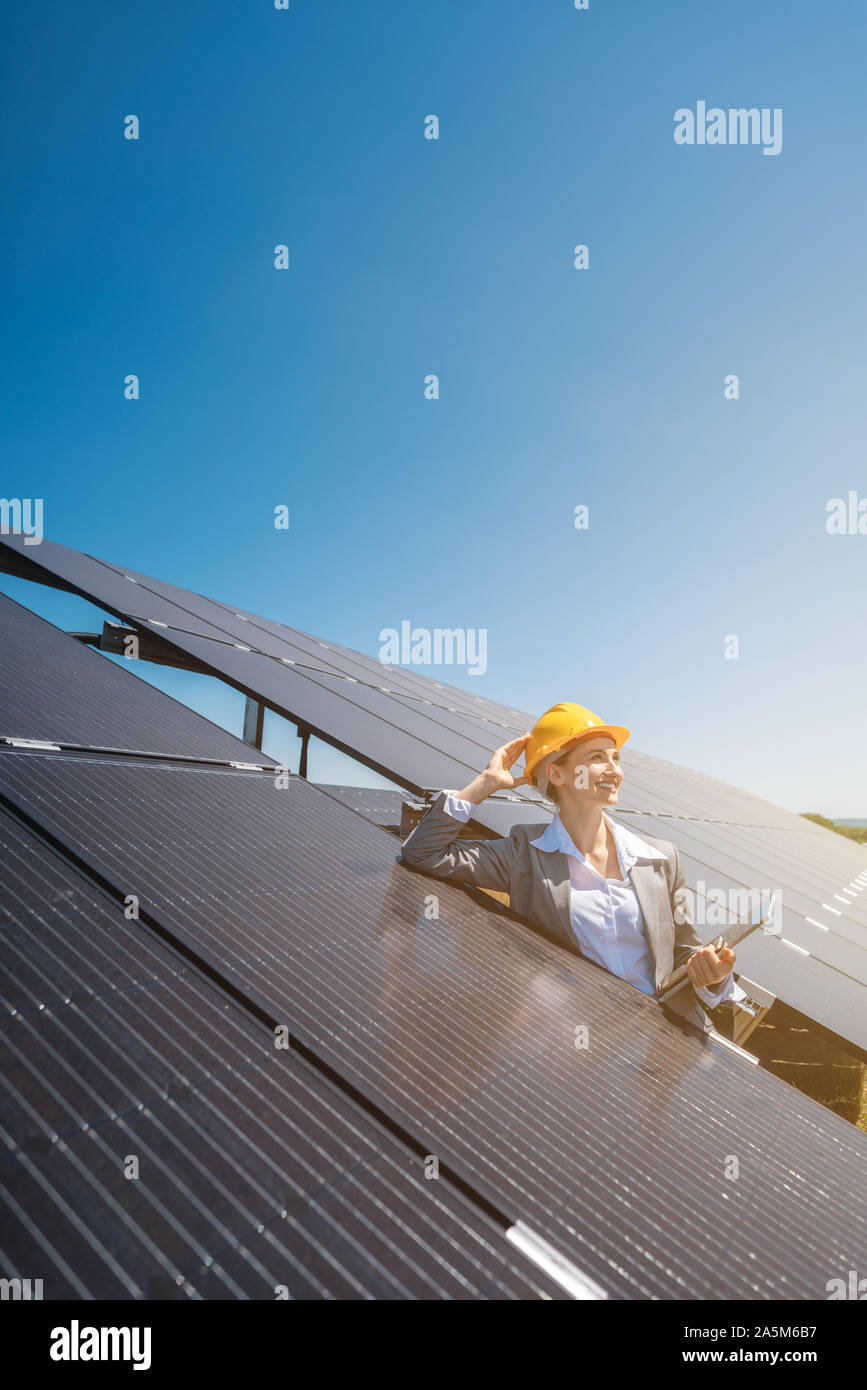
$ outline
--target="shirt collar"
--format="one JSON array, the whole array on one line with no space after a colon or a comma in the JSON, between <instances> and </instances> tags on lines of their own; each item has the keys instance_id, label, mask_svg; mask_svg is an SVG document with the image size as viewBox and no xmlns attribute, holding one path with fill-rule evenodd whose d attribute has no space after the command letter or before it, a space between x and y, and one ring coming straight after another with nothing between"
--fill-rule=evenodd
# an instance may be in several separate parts
<instances>
[{"instance_id":1,"label":"shirt collar","mask_svg":"<svg viewBox=\"0 0 867 1390\"><path fill-rule=\"evenodd\" d=\"M667 856L660 850L652 848L631 831L612 821L603 811L603 818L610 829L615 842L621 871L625 878L635 862L642 860L661 863ZM538 849L545 852L559 851L572 856L584 863L585 857L576 847L564 827L559 815L556 815L540 836L531 842Z\"/></svg>"}]
</instances>

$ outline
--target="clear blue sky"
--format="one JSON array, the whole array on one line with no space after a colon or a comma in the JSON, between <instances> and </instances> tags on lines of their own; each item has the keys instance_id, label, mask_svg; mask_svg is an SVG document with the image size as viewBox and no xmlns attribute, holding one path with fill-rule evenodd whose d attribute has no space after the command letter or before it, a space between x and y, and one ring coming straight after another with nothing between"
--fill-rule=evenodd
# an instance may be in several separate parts
<instances>
[{"instance_id":1,"label":"clear blue sky","mask_svg":"<svg viewBox=\"0 0 867 1390\"><path fill-rule=\"evenodd\" d=\"M430 668L470 690L535 712L569 698L631 728L638 749L709 772L796 810L866 816L864 611L867 537L826 534L826 500L867 491L865 294L867 9L862 0L592 3L581 13L567 0L293 1L287 14L267 0L153 0L139 6L84 3L6 7L2 21L5 334L2 495L44 497L46 536L376 654L380 629L401 624L488 629L488 672L481 678ZM757 146L681 147L673 143L674 110L707 105L783 108L783 151L769 158ZM222 721L240 718L238 698L158 670L153 678ZM68 599L1 579L2 588L67 627L81 625ZM141 377L141 400L123 399L126 374ZM723 399L725 374L739 374L740 400ZM590 531L574 530L574 507L590 505ZM576 244L590 246L590 270L572 268ZM273 269L276 244L289 244L290 270ZM123 139L123 118L138 115L141 139ZM440 400L423 398L427 373L440 376ZM290 530L273 529L273 508L288 505ZM427 115L439 116L440 140L423 139ZM740 638L740 660L723 659L727 635Z\"/></svg>"}]
</instances>

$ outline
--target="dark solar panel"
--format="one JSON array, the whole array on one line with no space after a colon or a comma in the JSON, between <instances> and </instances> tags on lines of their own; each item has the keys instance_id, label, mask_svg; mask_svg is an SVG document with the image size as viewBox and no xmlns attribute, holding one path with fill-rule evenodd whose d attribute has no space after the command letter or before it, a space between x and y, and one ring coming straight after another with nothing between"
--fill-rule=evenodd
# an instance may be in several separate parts
<instances>
[{"instance_id":1,"label":"dark solar panel","mask_svg":"<svg viewBox=\"0 0 867 1390\"><path fill-rule=\"evenodd\" d=\"M295 1037L498 1209L535 1229L613 1297L824 1298L827 1279L867 1264L867 1217L861 1199L867 1136L746 1060L679 1031L652 1000L524 927L474 905L460 891L397 866L393 838L297 778L278 791L268 775L94 757L8 751L0 756L4 793L102 873L118 895L138 893L143 908ZM722 1180L731 1154L740 1159L739 1181ZM575 1047L577 1026L589 1027L590 1048ZM425 916L434 893L439 917Z\"/></svg>"},{"instance_id":2,"label":"dark solar panel","mask_svg":"<svg viewBox=\"0 0 867 1390\"><path fill-rule=\"evenodd\" d=\"M8 737L220 760L265 763L273 761L135 676L135 661L121 667L2 594L0 597L0 738Z\"/></svg>"},{"instance_id":3,"label":"dark solar panel","mask_svg":"<svg viewBox=\"0 0 867 1390\"><path fill-rule=\"evenodd\" d=\"M399 828L401 820L401 808L407 797L406 793L386 789L336 785L332 784L317 784L320 790L344 804L378 825Z\"/></svg>"},{"instance_id":4,"label":"dark solar panel","mask_svg":"<svg viewBox=\"0 0 867 1390\"><path fill-rule=\"evenodd\" d=\"M0 920L3 947L0 992L3 1001L0 1184L3 1190L2 1274L42 1278L44 1298L273 1298L279 1285L293 1298L559 1298L567 1295L516 1252L496 1226L443 1182L425 1180L422 1162L294 1053L275 1049L272 1034L138 922L126 920L118 906L8 815L0 812L0 845L5 867ZM139 1161L139 1177L127 1178L131 1155Z\"/></svg>"}]
</instances>

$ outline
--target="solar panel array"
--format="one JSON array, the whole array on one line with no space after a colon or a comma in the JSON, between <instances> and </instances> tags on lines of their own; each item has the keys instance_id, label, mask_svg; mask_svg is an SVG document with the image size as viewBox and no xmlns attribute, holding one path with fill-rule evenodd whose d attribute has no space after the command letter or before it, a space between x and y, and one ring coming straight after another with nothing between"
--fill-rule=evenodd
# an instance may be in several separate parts
<instances>
[{"instance_id":1,"label":"solar panel array","mask_svg":"<svg viewBox=\"0 0 867 1390\"><path fill-rule=\"evenodd\" d=\"M444 1185L425 1181L416 1158L297 1054L276 1050L266 1029L155 935L125 919L111 900L28 830L4 813L0 818L4 873L2 996L6 1018L3 1040L3 1249L21 1277L40 1271L47 1298L274 1298L278 1289L293 1298L532 1298L561 1292L537 1271L522 1272L502 1232Z\"/></svg>"},{"instance_id":2,"label":"solar panel array","mask_svg":"<svg viewBox=\"0 0 867 1390\"><path fill-rule=\"evenodd\" d=\"M25 663L10 701L0 694L3 727L33 706L39 738L48 742L52 677L67 734L85 735L129 706L131 742L159 755L165 727L199 740L204 760L77 749L0 750L0 800L6 875L2 900L4 1029L4 1256L23 1278L49 1268L45 1296L272 1297L278 1285L295 1297L561 1297L563 1291L515 1242L515 1227L554 1247L585 1294L615 1298L824 1298L827 1279L866 1264L867 1220L862 1198L867 1136L774 1077L668 1017L653 1000L539 935L398 864L394 837L303 779L236 767L226 740L209 760L206 724L130 674L7 602L2 615L21 651L43 645L45 660ZM91 710L76 714L67 656ZM732 1153L742 1165L737 1183L722 1181ZM439 1179L425 1178L425 1159L439 1164ZM589 1029L589 1048L575 1046L579 1027Z\"/></svg>"},{"instance_id":3,"label":"solar panel array","mask_svg":"<svg viewBox=\"0 0 867 1390\"><path fill-rule=\"evenodd\" d=\"M411 791L445 787L460 788L502 742L523 732L533 723L529 715L338 646L192 592L49 542L27 547L22 536L0 536L0 564L76 591L144 632L155 632L181 654L202 662L210 671ZM721 781L628 749L623 752L624 780L617 814L637 832L676 842L682 854L688 883L722 892L781 890L781 936L786 945L762 935L749 938L738 951L738 968L786 1002L854 1046L867 1051L867 909L862 894L867 883L867 849ZM475 820L489 831L506 835L514 824L550 820L551 811L534 792L522 787L514 795L492 798L479 807ZM699 935L710 941L720 926L698 922ZM737 920L737 908L724 913L726 920Z\"/></svg>"},{"instance_id":4,"label":"solar panel array","mask_svg":"<svg viewBox=\"0 0 867 1390\"><path fill-rule=\"evenodd\" d=\"M260 776L231 766L250 752L244 744L4 597L0 601L4 677L0 686L0 720L12 737L65 743L70 751L38 754L5 746L0 767L10 778L0 811L3 1051L0 1115L4 1277L44 1277L45 1298L274 1298L276 1289L293 1298L566 1298L562 1288L520 1254L482 1205L470 1201L448 1181L428 1182L419 1154L295 1048L276 1048L274 1033L237 993L180 948L180 937L127 914L100 870L103 852L85 834L72 855L59 842L50 786L55 772L82 811L100 817L98 839L114 845L125 827L112 826L112 798L96 801L78 774L94 763L105 773L122 766L131 778L124 793L135 803L150 784L135 771L219 768L231 777ZM138 839L139 853L167 834L173 790L167 786L162 799L148 803L150 840ZM90 738L101 748L128 746L137 756L75 751ZM183 845L194 857L205 850L210 831L204 826ZM200 878L197 886L212 913L219 900ZM15 795L15 773L22 771L28 795Z\"/></svg>"}]
</instances>

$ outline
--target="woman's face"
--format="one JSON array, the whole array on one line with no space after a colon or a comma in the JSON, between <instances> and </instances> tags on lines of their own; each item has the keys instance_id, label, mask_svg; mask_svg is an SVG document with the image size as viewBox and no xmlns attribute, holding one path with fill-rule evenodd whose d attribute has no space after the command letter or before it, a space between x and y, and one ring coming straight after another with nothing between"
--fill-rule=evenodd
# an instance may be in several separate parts
<instances>
[{"instance_id":1,"label":"woman's face","mask_svg":"<svg viewBox=\"0 0 867 1390\"><path fill-rule=\"evenodd\" d=\"M548 766L548 778L557 787L561 807L571 804L585 806L589 804L614 805L618 798L618 789L623 777L620 761L620 753L613 738L607 734L585 739L566 754L562 761Z\"/></svg>"}]
</instances>

